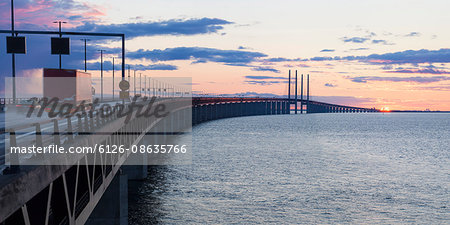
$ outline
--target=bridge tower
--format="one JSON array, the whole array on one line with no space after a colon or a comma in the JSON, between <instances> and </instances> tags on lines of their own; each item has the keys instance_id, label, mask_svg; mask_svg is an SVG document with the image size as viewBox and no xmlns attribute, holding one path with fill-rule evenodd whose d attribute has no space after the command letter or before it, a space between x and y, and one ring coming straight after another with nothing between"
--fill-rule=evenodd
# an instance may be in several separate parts
<instances>
[{"instance_id":1,"label":"bridge tower","mask_svg":"<svg viewBox=\"0 0 450 225\"><path fill-rule=\"evenodd\" d=\"M301 100L300 107L300 112L302 115L303 111L303 104L304 106L303 102L304 98L303 97L303 91L304 93L303 88L304 83L303 74L301 76L301 92L300 97L301 95L300 100Z\"/></svg>"},{"instance_id":2,"label":"bridge tower","mask_svg":"<svg viewBox=\"0 0 450 225\"><path fill-rule=\"evenodd\" d=\"M290 112L291 97L291 70L289 70L288 81L288 104L289 110Z\"/></svg>"},{"instance_id":3,"label":"bridge tower","mask_svg":"<svg viewBox=\"0 0 450 225\"><path fill-rule=\"evenodd\" d=\"M297 83L298 85L297 78L297 70L295 70L295 114L299 113L298 112L298 106L297 108L298 102L298 90L297 85L298 87Z\"/></svg>"},{"instance_id":4,"label":"bridge tower","mask_svg":"<svg viewBox=\"0 0 450 225\"><path fill-rule=\"evenodd\" d=\"M307 74L307 100L306 105L307 109L307 113L309 113L309 108L310 104L309 106L310 92L309 78L309 74Z\"/></svg>"}]
</instances>

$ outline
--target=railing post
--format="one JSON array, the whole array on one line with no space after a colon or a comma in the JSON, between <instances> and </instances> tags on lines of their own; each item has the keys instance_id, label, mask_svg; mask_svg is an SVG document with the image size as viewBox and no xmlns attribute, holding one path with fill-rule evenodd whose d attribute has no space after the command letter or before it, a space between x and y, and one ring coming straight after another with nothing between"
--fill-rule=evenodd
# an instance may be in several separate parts
<instances>
[{"instance_id":1,"label":"railing post","mask_svg":"<svg viewBox=\"0 0 450 225\"><path fill-rule=\"evenodd\" d=\"M89 121L90 120L89 124L90 126L90 130L94 130L95 126L94 121L94 117L93 113L90 113L89 119L90 117Z\"/></svg>"},{"instance_id":2,"label":"railing post","mask_svg":"<svg viewBox=\"0 0 450 225\"><path fill-rule=\"evenodd\" d=\"M53 137L53 138L55 145L59 145L61 144L60 140L60 136L59 131L58 121L57 119L53 119L54 128Z\"/></svg>"},{"instance_id":3,"label":"railing post","mask_svg":"<svg viewBox=\"0 0 450 225\"><path fill-rule=\"evenodd\" d=\"M85 122L84 130L86 133L89 132L90 128L89 121L89 116L87 112L83 115L85 115L84 118L84 124Z\"/></svg>"},{"instance_id":4,"label":"railing post","mask_svg":"<svg viewBox=\"0 0 450 225\"><path fill-rule=\"evenodd\" d=\"M77 128L78 135L83 132L82 120L81 115L78 115L77 113L78 121L78 126L77 124L78 128L77 126L78 130Z\"/></svg>"},{"instance_id":5,"label":"railing post","mask_svg":"<svg viewBox=\"0 0 450 225\"><path fill-rule=\"evenodd\" d=\"M39 147L43 147L42 135L41 128L39 123L35 123L36 130L35 135L36 133L36 146Z\"/></svg>"},{"instance_id":6,"label":"railing post","mask_svg":"<svg viewBox=\"0 0 450 225\"><path fill-rule=\"evenodd\" d=\"M67 131L68 141L71 142L73 141L73 131L71 117L67 117Z\"/></svg>"},{"instance_id":7,"label":"railing post","mask_svg":"<svg viewBox=\"0 0 450 225\"><path fill-rule=\"evenodd\" d=\"M20 170L18 153L14 153L14 155L10 150L9 155L10 155L9 159L10 163L9 171L4 171L4 174L8 174L18 173ZM10 138L10 149L11 151L11 147L17 147L16 137L15 130L11 129L9 130Z\"/></svg>"},{"instance_id":8,"label":"railing post","mask_svg":"<svg viewBox=\"0 0 450 225\"><path fill-rule=\"evenodd\" d=\"M102 111L98 110L96 112L96 126L99 127L101 126L101 122L100 113Z\"/></svg>"}]
</instances>

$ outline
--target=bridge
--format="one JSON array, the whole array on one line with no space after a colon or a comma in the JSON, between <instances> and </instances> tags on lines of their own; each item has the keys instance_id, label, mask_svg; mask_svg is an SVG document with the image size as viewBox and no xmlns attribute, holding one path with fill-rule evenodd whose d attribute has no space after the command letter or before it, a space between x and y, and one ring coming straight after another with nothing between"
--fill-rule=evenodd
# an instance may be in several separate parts
<instances>
[{"instance_id":1,"label":"bridge","mask_svg":"<svg viewBox=\"0 0 450 225\"><path fill-rule=\"evenodd\" d=\"M247 116L266 115L291 114L293 104L295 109L297 105L301 105L300 113L357 113L378 112L378 110L371 108L365 108L340 105L308 100L297 100L297 101L287 98L227 98L205 97L192 98L193 106L192 110L193 116L192 121L194 125L206 121L232 117Z\"/></svg>"},{"instance_id":2,"label":"bridge","mask_svg":"<svg viewBox=\"0 0 450 225\"><path fill-rule=\"evenodd\" d=\"M127 165L126 161L133 157L129 152L109 155L95 152L57 160L67 160L66 164L34 165L10 165L0 177L0 221L4 224L94 224L127 224L127 180L144 179L147 175L147 167L145 161L139 165ZM119 117L120 110L133 110L132 102L125 103L123 107L113 106L110 116L102 116L106 113L99 109L92 112L65 118L57 118L46 121L9 128L5 132L5 149L27 142L42 146L54 144L64 146L84 146L97 144L133 146L143 142L162 143L170 136L190 132L190 126L213 120L235 117L247 116L292 114L292 106L301 105L300 113L358 113L377 112L373 109L353 107L300 99L278 98L256 98L232 97L228 98L208 97L199 97L187 98L180 97L176 98L156 98L156 104L167 104L169 115L163 118L149 117L133 117L128 123L124 123L125 117ZM144 99L136 104L146 105L150 99ZM20 160L12 155L2 159ZM39 157L33 154L28 160ZM2 99L1 102L8 103L9 99ZM151 160L149 157L140 160ZM157 133L162 135L151 135Z\"/></svg>"}]
</instances>

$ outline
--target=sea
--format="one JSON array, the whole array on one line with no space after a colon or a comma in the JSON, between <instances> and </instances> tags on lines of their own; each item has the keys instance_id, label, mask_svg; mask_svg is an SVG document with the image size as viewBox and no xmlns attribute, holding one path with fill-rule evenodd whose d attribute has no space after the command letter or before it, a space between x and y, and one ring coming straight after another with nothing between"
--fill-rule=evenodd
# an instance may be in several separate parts
<instances>
[{"instance_id":1,"label":"sea","mask_svg":"<svg viewBox=\"0 0 450 225\"><path fill-rule=\"evenodd\" d=\"M223 119L196 125L192 130L192 164L186 165L149 166L149 176L144 181L134 182L129 186L129 224L450 224L450 113L349 113L345 114L313 114L258 116Z\"/></svg>"}]
</instances>

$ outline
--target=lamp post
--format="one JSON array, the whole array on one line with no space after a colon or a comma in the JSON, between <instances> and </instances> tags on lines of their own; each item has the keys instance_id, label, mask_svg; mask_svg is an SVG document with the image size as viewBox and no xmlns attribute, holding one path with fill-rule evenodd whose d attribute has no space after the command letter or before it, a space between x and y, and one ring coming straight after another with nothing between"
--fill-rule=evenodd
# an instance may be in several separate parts
<instances>
[{"instance_id":1,"label":"lamp post","mask_svg":"<svg viewBox=\"0 0 450 225\"><path fill-rule=\"evenodd\" d=\"M79 39L83 41L84 41L84 71L87 72L87 41L90 41L90 39Z\"/></svg>"},{"instance_id":2,"label":"lamp post","mask_svg":"<svg viewBox=\"0 0 450 225\"><path fill-rule=\"evenodd\" d=\"M298 113L297 109L298 107L297 108L298 102L297 103L298 99L297 83L297 69L295 72L295 114L296 114Z\"/></svg>"},{"instance_id":3,"label":"lamp post","mask_svg":"<svg viewBox=\"0 0 450 225\"><path fill-rule=\"evenodd\" d=\"M97 50L100 52L101 58L101 101L103 101L103 52L105 52L105 50Z\"/></svg>"},{"instance_id":4,"label":"lamp post","mask_svg":"<svg viewBox=\"0 0 450 225\"><path fill-rule=\"evenodd\" d=\"M153 79L153 86L152 84L153 90L153 96L156 96L156 90L155 83L155 79Z\"/></svg>"},{"instance_id":5,"label":"lamp post","mask_svg":"<svg viewBox=\"0 0 450 225\"><path fill-rule=\"evenodd\" d=\"M309 107L310 93L309 78L309 74L307 74L307 112L309 112Z\"/></svg>"},{"instance_id":6,"label":"lamp post","mask_svg":"<svg viewBox=\"0 0 450 225\"><path fill-rule=\"evenodd\" d=\"M130 65L128 65L128 80L130 83Z\"/></svg>"},{"instance_id":7,"label":"lamp post","mask_svg":"<svg viewBox=\"0 0 450 225\"><path fill-rule=\"evenodd\" d=\"M148 92L147 85L147 77L145 74L145 80L144 84L145 82L144 88L145 86L144 92L144 96L147 96L147 90Z\"/></svg>"},{"instance_id":8,"label":"lamp post","mask_svg":"<svg viewBox=\"0 0 450 225\"><path fill-rule=\"evenodd\" d=\"M303 98L304 100L303 95L304 91L303 90L304 83L303 74L301 76L301 100L300 107L301 105L300 109L301 108L300 112L302 115L303 111L303 104L304 106L303 102Z\"/></svg>"},{"instance_id":9,"label":"lamp post","mask_svg":"<svg viewBox=\"0 0 450 225\"><path fill-rule=\"evenodd\" d=\"M114 77L115 73L114 75L115 71L115 57L113 57L112 60L112 98L114 101L114 83L115 75Z\"/></svg>"},{"instance_id":10,"label":"lamp post","mask_svg":"<svg viewBox=\"0 0 450 225\"><path fill-rule=\"evenodd\" d=\"M13 102L15 105L16 101L16 84L15 79L16 75L15 66L15 55L16 54L12 53L12 73L13 81L12 79L13 91ZM11 0L11 28L12 36L14 36L14 2L15 1Z\"/></svg>"},{"instance_id":11,"label":"lamp post","mask_svg":"<svg viewBox=\"0 0 450 225\"><path fill-rule=\"evenodd\" d=\"M134 84L134 96L136 96L136 70L134 70L134 76L133 80Z\"/></svg>"},{"instance_id":12,"label":"lamp post","mask_svg":"<svg viewBox=\"0 0 450 225\"><path fill-rule=\"evenodd\" d=\"M68 22L62 21L55 21L52 23L56 23L59 24L59 38L62 38L62 32L61 34L62 30L61 28L62 24L64 24ZM63 68L62 67L61 64L62 66L62 61L61 63L62 59L61 54L59 54L59 69Z\"/></svg>"},{"instance_id":13,"label":"lamp post","mask_svg":"<svg viewBox=\"0 0 450 225\"><path fill-rule=\"evenodd\" d=\"M289 110L290 112L291 97L291 70L289 70L288 81L288 104Z\"/></svg>"}]
</instances>

